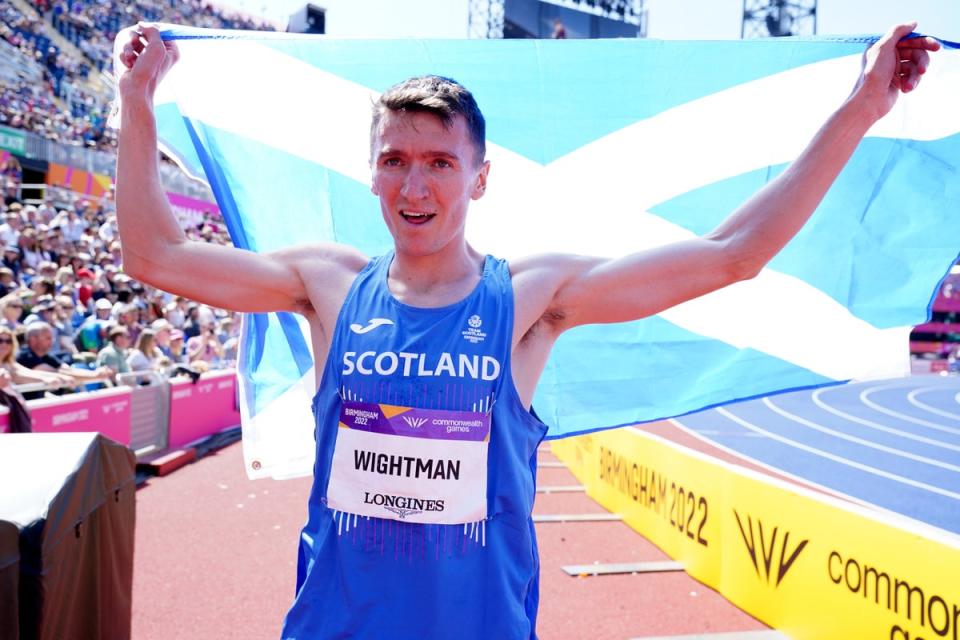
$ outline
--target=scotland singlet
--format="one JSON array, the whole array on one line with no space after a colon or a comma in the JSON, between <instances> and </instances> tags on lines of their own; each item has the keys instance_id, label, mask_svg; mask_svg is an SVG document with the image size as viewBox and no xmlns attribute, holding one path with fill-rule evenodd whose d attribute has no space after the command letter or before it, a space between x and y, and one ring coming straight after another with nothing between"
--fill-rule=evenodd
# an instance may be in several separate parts
<instances>
[{"instance_id":1,"label":"scotland singlet","mask_svg":"<svg viewBox=\"0 0 960 640\"><path fill-rule=\"evenodd\" d=\"M301 534L296 598L284 622L283 638L305 640L333 638L504 639L535 638L539 561L531 513L535 492L536 449L547 429L523 407L512 380L510 359L514 309L512 284L506 262L486 257L481 281L464 300L441 308L415 308L397 301L388 290L387 277L393 254L373 259L355 279L341 309L318 391L313 401L317 454L307 522Z\"/></svg>"}]
</instances>

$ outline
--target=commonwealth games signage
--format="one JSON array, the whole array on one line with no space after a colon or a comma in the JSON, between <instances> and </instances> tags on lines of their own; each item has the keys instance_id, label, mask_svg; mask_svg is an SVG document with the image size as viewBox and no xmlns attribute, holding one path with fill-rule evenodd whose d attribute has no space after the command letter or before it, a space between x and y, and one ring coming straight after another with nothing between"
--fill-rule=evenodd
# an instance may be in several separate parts
<instances>
[{"instance_id":1,"label":"commonwealth games signage","mask_svg":"<svg viewBox=\"0 0 960 640\"><path fill-rule=\"evenodd\" d=\"M920 523L894 520L880 512L703 455L638 429L621 429L552 442L552 449L587 488L588 494L681 563L691 576L714 588L739 607L795 639L824 640L884 639L917 640L960 637L960 594L956 588L960 570L960 543L956 537Z\"/></svg>"}]
</instances>

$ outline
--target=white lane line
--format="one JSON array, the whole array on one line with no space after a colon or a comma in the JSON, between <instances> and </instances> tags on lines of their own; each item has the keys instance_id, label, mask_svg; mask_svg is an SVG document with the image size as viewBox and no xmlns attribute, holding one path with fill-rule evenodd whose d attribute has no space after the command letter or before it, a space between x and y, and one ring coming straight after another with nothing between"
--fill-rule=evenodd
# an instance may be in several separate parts
<instances>
[{"instance_id":1,"label":"white lane line","mask_svg":"<svg viewBox=\"0 0 960 640\"><path fill-rule=\"evenodd\" d=\"M680 562L672 561L650 561L646 562L593 564L581 565L565 565L560 568L570 576L589 576L627 574L650 573L683 571L684 567Z\"/></svg>"},{"instance_id":2,"label":"white lane line","mask_svg":"<svg viewBox=\"0 0 960 640\"><path fill-rule=\"evenodd\" d=\"M672 418L667 421L685 432L720 450L757 466L772 474L788 478L801 486L812 487L827 494L839 497L859 505L875 509L883 509L870 502L815 481L808 477L791 473L779 467L770 464L736 449L727 446L708 437L709 431L701 431L682 423L678 418ZM737 435L757 438L764 438L762 434L750 432ZM894 512L888 512L899 516L903 516Z\"/></svg>"},{"instance_id":3,"label":"white lane line","mask_svg":"<svg viewBox=\"0 0 960 640\"><path fill-rule=\"evenodd\" d=\"M924 520L914 518L829 486L816 482L812 478L798 475L760 460L745 453L724 445L717 441L703 435L704 433L682 423L676 417L667 421L681 430L702 441L718 449L757 466L773 474L793 480L802 488L814 488L829 496L834 496L881 514L893 525L904 527L915 527L919 525L935 530L940 534L955 538L957 533L936 526ZM756 438L764 438L763 434L750 432L741 433L737 436L748 436ZM635 427L627 428L640 433L645 437L650 437L647 433Z\"/></svg>"},{"instance_id":4,"label":"white lane line","mask_svg":"<svg viewBox=\"0 0 960 640\"><path fill-rule=\"evenodd\" d=\"M535 492L541 494L564 493L580 493L585 492L585 487L582 485L562 485L558 486L538 486Z\"/></svg>"},{"instance_id":5,"label":"white lane line","mask_svg":"<svg viewBox=\"0 0 960 640\"><path fill-rule=\"evenodd\" d=\"M942 388L936 387L923 387L914 390L907 394L907 399L909 403L931 413L945 417L960 420L960 414L958 414L942 410L917 400L918 394L939 390Z\"/></svg>"},{"instance_id":6,"label":"white lane line","mask_svg":"<svg viewBox=\"0 0 960 640\"><path fill-rule=\"evenodd\" d=\"M740 425L750 430L811 454L896 482L917 488L960 501L960 494L952 491L917 481L851 460L804 444L767 431L731 413L726 409L721 407L714 410Z\"/></svg>"},{"instance_id":7,"label":"white lane line","mask_svg":"<svg viewBox=\"0 0 960 640\"><path fill-rule=\"evenodd\" d=\"M819 407L828 412L855 423L877 430L889 433L912 440L929 444L939 447L956 451L960 451L960 446L914 434L896 429L852 415L834 408L828 405L819 398L824 389L819 389L812 394L812 400Z\"/></svg>"},{"instance_id":8,"label":"white lane line","mask_svg":"<svg viewBox=\"0 0 960 640\"><path fill-rule=\"evenodd\" d=\"M539 515L535 514L531 517L534 523L545 523L586 522L622 521L621 514L605 513L598 513L596 514L545 514Z\"/></svg>"},{"instance_id":9,"label":"white lane line","mask_svg":"<svg viewBox=\"0 0 960 640\"><path fill-rule=\"evenodd\" d=\"M777 406L768 398L763 398L762 403L779 415L789 420L823 433L889 454L938 467L955 472L960 472L960 466L914 454L898 449L880 444L835 430L811 421L791 413Z\"/></svg>"},{"instance_id":10,"label":"white lane line","mask_svg":"<svg viewBox=\"0 0 960 640\"><path fill-rule=\"evenodd\" d=\"M912 423L947 433L956 435L960 435L960 429L921 419L886 408L869 399L870 394L896 387L900 385L891 385L887 384L868 388L860 392L859 397L860 401L867 406L881 413Z\"/></svg>"}]
</instances>

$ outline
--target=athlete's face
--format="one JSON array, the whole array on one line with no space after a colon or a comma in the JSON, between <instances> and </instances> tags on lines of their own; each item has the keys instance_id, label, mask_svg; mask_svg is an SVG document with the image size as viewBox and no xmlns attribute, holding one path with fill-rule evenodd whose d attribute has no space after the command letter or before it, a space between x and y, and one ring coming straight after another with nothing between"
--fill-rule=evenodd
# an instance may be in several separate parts
<instances>
[{"instance_id":1,"label":"athlete's face","mask_svg":"<svg viewBox=\"0 0 960 640\"><path fill-rule=\"evenodd\" d=\"M396 245L397 251L419 256L435 254L462 242L469 201L483 196L490 163L478 164L466 124L462 116L456 116L449 127L445 127L439 118L429 113L400 113L388 111L383 116L372 148L372 192L379 197L383 216Z\"/></svg>"}]
</instances>

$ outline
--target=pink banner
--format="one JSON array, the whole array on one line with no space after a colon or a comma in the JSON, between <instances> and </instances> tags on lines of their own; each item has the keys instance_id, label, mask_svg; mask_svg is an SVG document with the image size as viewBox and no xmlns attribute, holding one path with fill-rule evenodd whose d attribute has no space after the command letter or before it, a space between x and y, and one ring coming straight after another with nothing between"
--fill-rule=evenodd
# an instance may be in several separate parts
<instances>
[{"instance_id":1,"label":"pink banner","mask_svg":"<svg viewBox=\"0 0 960 640\"><path fill-rule=\"evenodd\" d=\"M169 441L169 448L175 449L220 431L240 424L240 416L237 398L237 384L235 371L206 373L195 385L188 380L177 380L171 386L171 399Z\"/></svg>"},{"instance_id":2,"label":"pink banner","mask_svg":"<svg viewBox=\"0 0 960 640\"><path fill-rule=\"evenodd\" d=\"M130 390L126 388L119 388L87 393L83 393L62 397L41 399L27 402L32 414L34 432L98 432L122 444L129 445L131 440L131 407Z\"/></svg>"},{"instance_id":3,"label":"pink banner","mask_svg":"<svg viewBox=\"0 0 960 640\"><path fill-rule=\"evenodd\" d=\"M0 412L0 434L7 433L9 432L9 411L4 408Z\"/></svg>"},{"instance_id":4,"label":"pink banner","mask_svg":"<svg viewBox=\"0 0 960 640\"><path fill-rule=\"evenodd\" d=\"M175 215L183 227L191 227L199 225L203 222L205 213L209 213L215 216L220 217L220 212L218 206L214 203L178 194L171 192L167 192L167 197Z\"/></svg>"}]
</instances>

